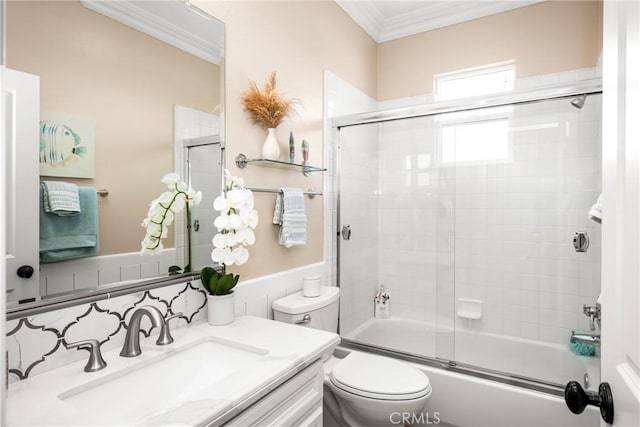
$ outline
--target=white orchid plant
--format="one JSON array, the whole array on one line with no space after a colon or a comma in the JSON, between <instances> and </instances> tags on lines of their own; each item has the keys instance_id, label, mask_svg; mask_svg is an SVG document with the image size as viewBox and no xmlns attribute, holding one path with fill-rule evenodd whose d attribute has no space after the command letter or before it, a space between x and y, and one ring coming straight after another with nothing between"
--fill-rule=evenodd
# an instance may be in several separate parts
<instances>
[{"instance_id":1,"label":"white orchid plant","mask_svg":"<svg viewBox=\"0 0 640 427\"><path fill-rule=\"evenodd\" d=\"M215 219L214 224L218 231L212 240L214 248L211 254L211 260L222 265L222 271L218 272L213 267L205 267L201 272L201 281L209 293L213 295L225 295L231 293L239 279L239 275L226 274L226 266L235 265L241 265L247 262L249 258L248 246L255 244L255 237L254 230L258 223L258 215L254 207L254 200L252 191L245 188L243 179L231 175L229 171L225 169L225 178L226 184L224 192L214 200L213 208L219 212L219 216Z\"/></svg>"},{"instance_id":2,"label":"white orchid plant","mask_svg":"<svg viewBox=\"0 0 640 427\"><path fill-rule=\"evenodd\" d=\"M160 180L167 185L170 191L163 192L159 197L151 202L146 218L142 221L142 226L146 228L146 234L141 243L141 253L159 254L163 249L162 239L168 237L168 228L177 214L186 208L187 218L187 223L190 223L189 210L190 205L198 205L202 199L202 193L198 191L189 190L187 184L180 180L180 176L176 173L168 173ZM185 271L189 271L190 266L185 267Z\"/></svg>"}]
</instances>

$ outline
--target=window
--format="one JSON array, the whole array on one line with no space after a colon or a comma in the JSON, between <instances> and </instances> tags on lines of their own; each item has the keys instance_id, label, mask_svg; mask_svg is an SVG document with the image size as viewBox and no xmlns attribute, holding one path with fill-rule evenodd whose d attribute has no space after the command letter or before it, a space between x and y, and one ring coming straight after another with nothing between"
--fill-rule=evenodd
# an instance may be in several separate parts
<instances>
[{"instance_id":1,"label":"window","mask_svg":"<svg viewBox=\"0 0 640 427\"><path fill-rule=\"evenodd\" d=\"M511 150L509 124L512 107L497 107L443 115L437 118L438 132L440 139L440 161L444 164L505 161L510 160ZM435 81L435 94L438 101L449 100L498 93L513 90L515 75L515 64L511 63L496 66L492 66L436 76Z\"/></svg>"},{"instance_id":2,"label":"window","mask_svg":"<svg viewBox=\"0 0 640 427\"><path fill-rule=\"evenodd\" d=\"M441 129L442 143L442 163L448 163L456 162L461 163L509 159L509 119L498 119L479 122L472 122L459 124L443 125Z\"/></svg>"},{"instance_id":3,"label":"window","mask_svg":"<svg viewBox=\"0 0 640 427\"><path fill-rule=\"evenodd\" d=\"M515 63L510 63L501 65L489 66L471 70L452 73L443 74L435 76L434 87L434 92L438 101L449 100L495 93L510 91L514 89L515 71Z\"/></svg>"}]
</instances>

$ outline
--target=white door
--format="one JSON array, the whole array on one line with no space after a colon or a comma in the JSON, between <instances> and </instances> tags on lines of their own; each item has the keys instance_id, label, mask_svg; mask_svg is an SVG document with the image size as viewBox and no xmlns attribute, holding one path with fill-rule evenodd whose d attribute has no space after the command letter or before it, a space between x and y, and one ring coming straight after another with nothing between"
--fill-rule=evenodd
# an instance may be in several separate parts
<instances>
[{"instance_id":1,"label":"white door","mask_svg":"<svg viewBox=\"0 0 640 427\"><path fill-rule=\"evenodd\" d=\"M7 297L10 302L35 297L39 294L39 200L35 195L39 193L39 162L40 77L30 74L5 68L3 93L5 106L4 129L5 127L6 183L6 251ZM17 271L25 265L33 269L30 278L26 268L21 269L21 278Z\"/></svg>"},{"instance_id":2,"label":"white door","mask_svg":"<svg viewBox=\"0 0 640 427\"><path fill-rule=\"evenodd\" d=\"M640 3L636 1L604 1L603 88L603 180L602 299L602 380L610 384L614 405L614 426L640 426L640 197Z\"/></svg>"}]
</instances>

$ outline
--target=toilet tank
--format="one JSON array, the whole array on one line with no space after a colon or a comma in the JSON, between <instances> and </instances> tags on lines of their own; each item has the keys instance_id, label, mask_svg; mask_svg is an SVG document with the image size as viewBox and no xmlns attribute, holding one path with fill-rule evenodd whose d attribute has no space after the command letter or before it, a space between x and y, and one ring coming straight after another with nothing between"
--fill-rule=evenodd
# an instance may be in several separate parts
<instances>
[{"instance_id":1,"label":"toilet tank","mask_svg":"<svg viewBox=\"0 0 640 427\"><path fill-rule=\"evenodd\" d=\"M339 295L339 288L335 287L322 286L320 295L316 297L303 297L302 292L298 292L283 298L274 301L272 307L273 308L274 320L313 328L335 333L338 333Z\"/></svg>"}]
</instances>

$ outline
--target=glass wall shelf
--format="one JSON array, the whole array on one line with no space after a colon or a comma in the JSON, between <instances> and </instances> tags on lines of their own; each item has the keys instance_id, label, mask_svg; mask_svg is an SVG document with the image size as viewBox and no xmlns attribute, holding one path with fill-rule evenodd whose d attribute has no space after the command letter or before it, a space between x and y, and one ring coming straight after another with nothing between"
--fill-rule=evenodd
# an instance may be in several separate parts
<instances>
[{"instance_id":1,"label":"glass wall shelf","mask_svg":"<svg viewBox=\"0 0 640 427\"><path fill-rule=\"evenodd\" d=\"M272 167L301 171L304 176L308 176L312 172L323 172L328 169L325 168L303 164L286 162L277 160L273 160L261 158L250 159L241 153L235 158L235 162L239 169L244 169L249 164L254 164L259 166Z\"/></svg>"}]
</instances>

